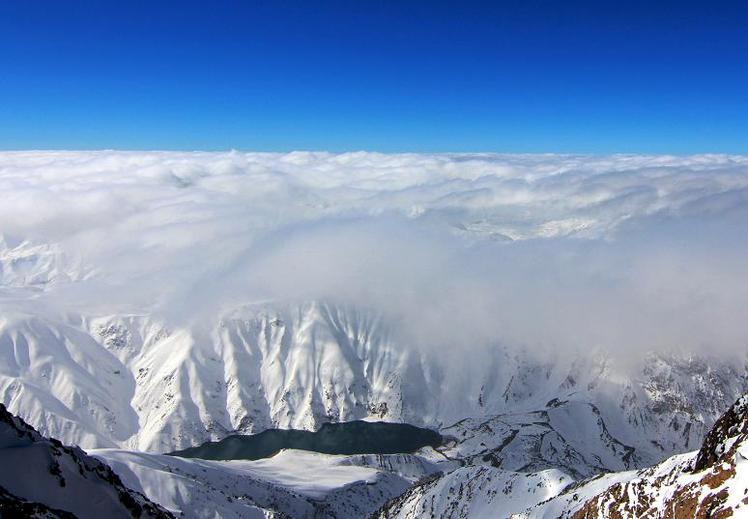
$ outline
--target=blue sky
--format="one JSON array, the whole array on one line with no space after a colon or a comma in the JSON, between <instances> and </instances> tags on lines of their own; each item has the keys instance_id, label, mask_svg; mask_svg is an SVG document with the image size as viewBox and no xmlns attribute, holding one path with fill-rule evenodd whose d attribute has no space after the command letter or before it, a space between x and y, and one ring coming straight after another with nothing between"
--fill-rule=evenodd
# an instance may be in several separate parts
<instances>
[{"instance_id":1,"label":"blue sky","mask_svg":"<svg viewBox=\"0 0 748 519\"><path fill-rule=\"evenodd\" d=\"M155 149L325 150L550 152L748 153L748 4L737 2L585 2L569 1L457 2L359 1L337 2L182 2L25 1L0 2L0 149L92 148Z\"/></svg>"}]
</instances>

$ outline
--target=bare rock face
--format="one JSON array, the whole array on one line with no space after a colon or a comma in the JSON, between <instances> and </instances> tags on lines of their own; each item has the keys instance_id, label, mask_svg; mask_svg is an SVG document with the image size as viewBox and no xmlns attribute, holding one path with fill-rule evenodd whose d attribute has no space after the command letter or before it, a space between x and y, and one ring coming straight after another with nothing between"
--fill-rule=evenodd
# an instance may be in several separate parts
<instances>
[{"instance_id":1,"label":"bare rock face","mask_svg":"<svg viewBox=\"0 0 748 519\"><path fill-rule=\"evenodd\" d=\"M721 460L733 457L738 446L748 439L748 394L738 399L735 403L715 424L705 439L695 461L694 471L700 471L716 464Z\"/></svg>"}]
</instances>

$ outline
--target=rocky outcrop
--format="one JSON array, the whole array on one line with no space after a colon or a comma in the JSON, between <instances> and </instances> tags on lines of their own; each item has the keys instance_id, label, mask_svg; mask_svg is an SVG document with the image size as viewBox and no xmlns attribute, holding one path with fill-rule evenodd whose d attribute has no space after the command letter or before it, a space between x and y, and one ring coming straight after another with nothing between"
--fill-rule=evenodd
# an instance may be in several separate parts
<instances>
[{"instance_id":1,"label":"rocky outcrop","mask_svg":"<svg viewBox=\"0 0 748 519\"><path fill-rule=\"evenodd\" d=\"M715 465L722 460L734 458L737 448L748 439L748 394L738 399L734 405L717 421L705 439L695 461L694 471L701 471Z\"/></svg>"},{"instance_id":2,"label":"rocky outcrop","mask_svg":"<svg viewBox=\"0 0 748 519\"><path fill-rule=\"evenodd\" d=\"M736 517L748 512L748 395L744 395L718 420L706 437L700 450L696 453L674 457L654 467L640 471L608 487L603 491L584 501L582 505L566 511L572 519L645 517L655 519L696 519ZM578 489L577 495L584 495L585 491L584 487ZM541 512L530 516L545 517Z\"/></svg>"}]
</instances>

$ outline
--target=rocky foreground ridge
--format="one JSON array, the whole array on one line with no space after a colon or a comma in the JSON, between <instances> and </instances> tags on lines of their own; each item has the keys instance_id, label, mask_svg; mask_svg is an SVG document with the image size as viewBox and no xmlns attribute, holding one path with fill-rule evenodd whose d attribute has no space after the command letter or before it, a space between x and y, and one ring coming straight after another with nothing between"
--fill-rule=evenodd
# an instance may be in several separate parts
<instances>
[{"instance_id":1,"label":"rocky foreground ridge","mask_svg":"<svg viewBox=\"0 0 748 519\"><path fill-rule=\"evenodd\" d=\"M79 448L65 446L56 439L44 437L18 417L12 415L0 403L0 464L4 468L0 473L0 517L7 518L102 518L114 518L170 519L174 516L141 494L126 487L115 472L106 464L86 454Z\"/></svg>"}]
</instances>

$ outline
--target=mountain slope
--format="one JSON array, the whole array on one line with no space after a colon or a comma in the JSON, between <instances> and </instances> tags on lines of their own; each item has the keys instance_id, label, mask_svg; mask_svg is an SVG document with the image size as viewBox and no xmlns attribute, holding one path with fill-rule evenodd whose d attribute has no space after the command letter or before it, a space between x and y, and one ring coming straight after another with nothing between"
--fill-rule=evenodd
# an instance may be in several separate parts
<instances>
[{"instance_id":1,"label":"mountain slope","mask_svg":"<svg viewBox=\"0 0 748 519\"><path fill-rule=\"evenodd\" d=\"M0 515L11 517L13 513L41 517L118 518L144 518L167 519L173 516L140 494L124 486L118 476L104 463L87 455L78 448L66 447L56 440L43 437L21 420L7 412L4 406L0 405L0 462L4 468L0 473Z\"/></svg>"},{"instance_id":2,"label":"mountain slope","mask_svg":"<svg viewBox=\"0 0 748 519\"><path fill-rule=\"evenodd\" d=\"M112 466L129 486L140 490L176 514L187 519L200 519L217 516L223 518L264 518L270 514L297 519L366 517L389 500L403 493L416 481L438 471L436 465L416 455L378 455L332 456L303 451L285 450L268 459L253 461L219 461L179 458L174 456L105 449L91 452Z\"/></svg>"},{"instance_id":3,"label":"mountain slope","mask_svg":"<svg viewBox=\"0 0 748 519\"><path fill-rule=\"evenodd\" d=\"M0 395L11 411L39 427L43 433L86 448L120 448L164 452L190 447L235 433L255 433L270 428L297 428L315 430L324 422L372 418L440 428L442 433L453 438L448 455L520 472L558 468L576 477L648 466L672 454L695 449L721 411L748 388L745 367L732 361L663 354L644 357L641 368L630 369L603 355L569 358L550 355L543 359L498 348L485 351L486 357L456 369L434 352L404 347L392 338L383 319L372 313L321 302L277 309L263 304L232 312L210 327L172 329L146 316L84 317L69 315L54 319L9 312L0 319Z\"/></svg>"},{"instance_id":4,"label":"mountain slope","mask_svg":"<svg viewBox=\"0 0 748 519\"><path fill-rule=\"evenodd\" d=\"M641 468L676 453L695 449L723 408L748 388L744 367L725 360L679 356L651 355L642 359L642 369L628 369L606 356L538 358L497 348L486 352L487 358L453 370L435 353L400 346L389 334L387 323L372 313L320 302L278 309L266 306L248 307L228 315L211 328L171 329L145 316L41 318L17 313L0 318L0 394L10 409L49 435L86 448L121 448L164 452L189 447L237 433L253 433L274 427L316 430L324 422L373 418L435 427L453 439L447 455L516 471L535 471L558 468L578 478L601 472Z\"/></svg>"},{"instance_id":5,"label":"mountain slope","mask_svg":"<svg viewBox=\"0 0 748 519\"><path fill-rule=\"evenodd\" d=\"M414 519L426 517L448 519L466 518L477 519L489 519L508 516L518 510L522 510L557 495L560 490L573 482L572 478L560 471L553 469L536 473L521 473L502 470L487 466L472 466L460 468L440 477L438 475L416 484L402 495L389 502L372 517L380 519Z\"/></svg>"},{"instance_id":6,"label":"mountain slope","mask_svg":"<svg viewBox=\"0 0 748 519\"><path fill-rule=\"evenodd\" d=\"M631 474L623 481L614 484L579 506L568 506L565 514L575 519L612 518L629 516L659 518L722 518L748 515L748 394L738 400L718 421L707 436L701 449L696 453L674 457L654 467ZM550 517L549 513L554 507L554 503L550 502L528 516ZM584 496L585 485L574 491Z\"/></svg>"},{"instance_id":7,"label":"mountain slope","mask_svg":"<svg viewBox=\"0 0 748 519\"><path fill-rule=\"evenodd\" d=\"M442 519L508 517L519 519L620 519L630 517L661 519L679 519L741 517L748 514L748 393L737 400L712 428L699 451L674 456L652 467L640 470L602 474L586 480L576 482L561 473L517 473L490 467L465 467L414 486L401 496L391 501L374 515L379 518L411 518L428 516Z\"/></svg>"}]
</instances>

